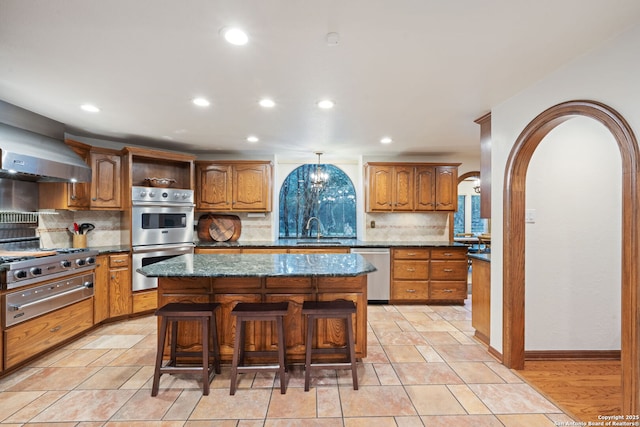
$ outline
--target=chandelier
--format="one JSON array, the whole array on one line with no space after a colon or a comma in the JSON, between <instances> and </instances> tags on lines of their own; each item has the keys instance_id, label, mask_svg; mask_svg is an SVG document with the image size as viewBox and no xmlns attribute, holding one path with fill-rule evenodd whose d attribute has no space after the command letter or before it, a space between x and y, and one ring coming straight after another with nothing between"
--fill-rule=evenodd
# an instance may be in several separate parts
<instances>
[{"instance_id":1,"label":"chandelier","mask_svg":"<svg viewBox=\"0 0 640 427\"><path fill-rule=\"evenodd\" d=\"M479 178L476 178L474 181L473 188L476 193L481 193L481 182Z\"/></svg>"},{"instance_id":2,"label":"chandelier","mask_svg":"<svg viewBox=\"0 0 640 427\"><path fill-rule=\"evenodd\" d=\"M320 156L324 153L320 152L315 153L318 157L318 162L315 171L310 174L311 185L312 189L321 189L327 184L329 177L328 173L322 171L320 161Z\"/></svg>"}]
</instances>

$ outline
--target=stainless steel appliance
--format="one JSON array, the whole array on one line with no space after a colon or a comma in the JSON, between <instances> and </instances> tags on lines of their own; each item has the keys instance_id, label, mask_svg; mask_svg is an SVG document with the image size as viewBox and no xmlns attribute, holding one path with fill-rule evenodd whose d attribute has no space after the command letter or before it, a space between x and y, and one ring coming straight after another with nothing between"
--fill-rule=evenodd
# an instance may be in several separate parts
<instances>
[{"instance_id":1,"label":"stainless steel appliance","mask_svg":"<svg viewBox=\"0 0 640 427\"><path fill-rule=\"evenodd\" d=\"M133 269L132 284L133 291L157 288L157 278L148 278L136 271L139 268L163 260L187 253L193 253L194 247L194 197L193 190L134 186L132 190L132 264Z\"/></svg>"},{"instance_id":2,"label":"stainless steel appliance","mask_svg":"<svg viewBox=\"0 0 640 427\"><path fill-rule=\"evenodd\" d=\"M93 296L93 289L95 264L98 251L86 249L58 249L60 250L24 251L20 256L19 251L5 252L13 255L0 257L0 266L2 264L1 283L4 290L11 290L4 296L4 311L5 315L3 321L5 328L74 303Z\"/></svg>"},{"instance_id":3,"label":"stainless steel appliance","mask_svg":"<svg viewBox=\"0 0 640 427\"><path fill-rule=\"evenodd\" d=\"M367 275L367 286L368 302L373 303L388 303L390 296L390 252L389 248L384 248L370 247L368 248L352 248L350 253L356 253L361 255L368 261L377 268L377 271Z\"/></svg>"}]
</instances>

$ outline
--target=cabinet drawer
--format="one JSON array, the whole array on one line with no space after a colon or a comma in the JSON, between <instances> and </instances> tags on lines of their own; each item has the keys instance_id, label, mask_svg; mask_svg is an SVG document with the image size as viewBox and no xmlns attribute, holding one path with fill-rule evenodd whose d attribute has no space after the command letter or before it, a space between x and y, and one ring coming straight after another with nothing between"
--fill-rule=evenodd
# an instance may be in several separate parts
<instances>
[{"instance_id":1,"label":"cabinet drawer","mask_svg":"<svg viewBox=\"0 0 640 427\"><path fill-rule=\"evenodd\" d=\"M429 259L430 253L430 249L416 248L404 248L400 249L393 249L393 259Z\"/></svg>"},{"instance_id":2,"label":"cabinet drawer","mask_svg":"<svg viewBox=\"0 0 640 427\"><path fill-rule=\"evenodd\" d=\"M223 277L219 278L211 278L212 288L216 290L228 290L232 292L242 293L242 289L246 289L251 290L260 289L262 286L261 278L257 277L248 277L236 278Z\"/></svg>"},{"instance_id":3,"label":"cabinet drawer","mask_svg":"<svg viewBox=\"0 0 640 427\"><path fill-rule=\"evenodd\" d=\"M133 313L138 313L151 310L155 310L157 307L158 296L157 295L157 290L147 292L140 292L133 294L132 300L133 308Z\"/></svg>"},{"instance_id":4,"label":"cabinet drawer","mask_svg":"<svg viewBox=\"0 0 640 427\"><path fill-rule=\"evenodd\" d=\"M468 265L467 261L439 261L431 260L431 280L466 280L468 272Z\"/></svg>"},{"instance_id":5,"label":"cabinet drawer","mask_svg":"<svg viewBox=\"0 0 640 427\"><path fill-rule=\"evenodd\" d=\"M5 331L6 346L5 351L5 368L9 368L29 358L47 350L59 343L88 329L93 325L93 298L89 298L80 302L17 325Z\"/></svg>"},{"instance_id":6,"label":"cabinet drawer","mask_svg":"<svg viewBox=\"0 0 640 427\"><path fill-rule=\"evenodd\" d=\"M462 300L467 298L467 285L466 281L430 281L430 299L437 300Z\"/></svg>"},{"instance_id":7,"label":"cabinet drawer","mask_svg":"<svg viewBox=\"0 0 640 427\"><path fill-rule=\"evenodd\" d=\"M391 300L428 300L428 281L393 281L391 289Z\"/></svg>"},{"instance_id":8,"label":"cabinet drawer","mask_svg":"<svg viewBox=\"0 0 640 427\"><path fill-rule=\"evenodd\" d=\"M366 290L366 282L367 276L363 274L362 276L346 277L317 277L317 286L320 291L328 291L326 290L334 291L342 289L346 289L352 291L359 289Z\"/></svg>"},{"instance_id":9,"label":"cabinet drawer","mask_svg":"<svg viewBox=\"0 0 640 427\"><path fill-rule=\"evenodd\" d=\"M429 261L413 261L393 260L393 279L427 279L429 276Z\"/></svg>"},{"instance_id":10,"label":"cabinet drawer","mask_svg":"<svg viewBox=\"0 0 640 427\"><path fill-rule=\"evenodd\" d=\"M186 293L199 293L206 294L210 293L210 289L211 287L209 278L161 278L162 282L161 288L163 293L167 294L167 293L171 294L175 293L179 294Z\"/></svg>"},{"instance_id":11,"label":"cabinet drawer","mask_svg":"<svg viewBox=\"0 0 640 427\"><path fill-rule=\"evenodd\" d=\"M431 259L454 260L467 260L467 248L433 248L431 251Z\"/></svg>"},{"instance_id":12,"label":"cabinet drawer","mask_svg":"<svg viewBox=\"0 0 640 427\"><path fill-rule=\"evenodd\" d=\"M311 289L311 278L302 277L298 278L294 277L266 277L266 289L272 289L276 288L290 290L288 291L294 292L299 289Z\"/></svg>"},{"instance_id":13,"label":"cabinet drawer","mask_svg":"<svg viewBox=\"0 0 640 427\"><path fill-rule=\"evenodd\" d=\"M121 268L128 267L129 265L129 255L127 254L121 254L117 255L110 255L109 258L109 267L112 268Z\"/></svg>"}]
</instances>

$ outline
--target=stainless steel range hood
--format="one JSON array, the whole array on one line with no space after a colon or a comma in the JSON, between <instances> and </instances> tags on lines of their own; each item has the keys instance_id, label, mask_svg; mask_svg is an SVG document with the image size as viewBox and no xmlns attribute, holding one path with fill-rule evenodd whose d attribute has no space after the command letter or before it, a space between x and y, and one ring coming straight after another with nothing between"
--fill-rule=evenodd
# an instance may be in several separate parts
<instances>
[{"instance_id":1,"label":"stainless steel range hood","mask_svg":"<svg viewBox=\"0 0 640 427\"><path fill-rule=\"evenodd\" d=\"M48 182L91 182L91 168L69 147L63 141L15 127L0 123L0 148L1 152L0 171L0 177L27 181Z\"/></svg>"}]
</instances>

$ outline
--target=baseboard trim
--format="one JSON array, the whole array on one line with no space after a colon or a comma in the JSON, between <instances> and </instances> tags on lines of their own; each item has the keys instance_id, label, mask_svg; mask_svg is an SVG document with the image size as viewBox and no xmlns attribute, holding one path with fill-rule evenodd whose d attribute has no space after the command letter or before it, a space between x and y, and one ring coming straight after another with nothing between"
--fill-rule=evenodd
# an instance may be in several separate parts
<instances>
[{"instance_id":1,"label":"baseboard trim","mask_svg":"<svg viewBox=\"0 0 640 427\"><path fill-rule=\"evenodd\" d=\"M498 360L498 362L503 363L503 354L494 348L490 346L488 347L488 351L490 355Z\"/></svg>"},{"instance_id":2,"label":"baseboard trim","mask_svg":"<svg viewBox=\"0 0 640 427\"><path fill-rule=\"evenodd\" d=\"M621 350L541 350L536 351L525 351L525 360L593 360L597 359L604 360L621 360Z\"/></svg>"}]
</instances>

